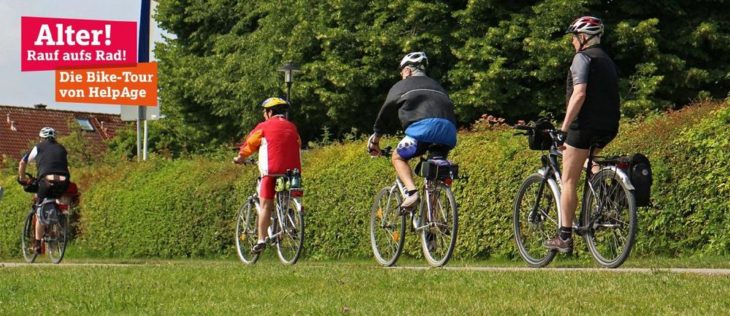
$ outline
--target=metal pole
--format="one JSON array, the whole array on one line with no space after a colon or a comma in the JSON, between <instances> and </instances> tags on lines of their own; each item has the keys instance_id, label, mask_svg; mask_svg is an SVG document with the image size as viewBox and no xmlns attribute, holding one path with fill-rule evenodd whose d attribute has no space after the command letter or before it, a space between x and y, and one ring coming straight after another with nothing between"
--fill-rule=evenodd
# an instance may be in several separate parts
<instances>
[{"instance_id":1,"label":"metal pole","mask_svg":"<svg viewBox=\"0 0 730 316\"><path fill-rule=\"evenodd\" d=\"M138 107L138 117L136 123L136 140L137 156L137 160L141 162L141 149L142 151L141 144L141 130L142 112L141 108L143 107Z\"/></svg>"},{"instance_id":2,"label":"metal pole","mask_svg":"<svg viewBox=\"0 0 730 316\"><path fill-rule=\"evenodd\" d=\"M143 63L149 61L150 13L151 7L151 0L141 0L140 22L139 27L138 62ZM138 160L146 160L147 156L147 133L146 110L146 106L139 106L138 109L137 132L137 154ZM140 137L143 132L144 134L144 145L140 147ZM144 132L141 131L143 125L139 123L143 121L144 128Z\"/></svg>"},{"instance_id":3,"label":"metal pole","mask_svg":"<svg viewBox=\"0 0 730 316\"><path fill-rule=\"evenodd\" d=\"M285 101L289 102L289 103L291 107L290 94L292 84L292 82L287 82L287 90L286 94L287 100Z\"/></svg>"},{"instance_id":4,"label":"metal pole","mask_svg":"<svg viewBox=\"0 0 730 316\"><path fill-rule=\"evenodd\" d=\"M144 133L143 142L143 155L142 160L147 160L148 148L148 123L146 119L144 122L144 130L143 135Z\"/></svg>"}]
</instances>

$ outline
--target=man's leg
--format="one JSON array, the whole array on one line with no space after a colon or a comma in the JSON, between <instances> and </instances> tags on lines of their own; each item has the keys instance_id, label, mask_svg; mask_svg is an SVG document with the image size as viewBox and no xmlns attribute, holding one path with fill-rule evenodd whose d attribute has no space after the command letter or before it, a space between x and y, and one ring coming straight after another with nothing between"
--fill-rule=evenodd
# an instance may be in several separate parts
<instances>
[{"instance_id":1,"label":"man's leg","mask_svg":"<svg viewBox=\"0 0 730 316\"><path fill-rule=\"evenodd\" d=\"M263 176L260 181L258 191L260 203L258 211L259 218L257 223L258 227L258 240L256 244L253 248L253 252L260 252L264 249L266 244L265 241L268 235L268 228L271 223L271 215L274 209L275 185L275 177Z\"/></svg>"},{"instance_id":2,"label":"man's leg","mask_svg":"<svg viewBox=\"0 0 730 316\"><path fill-rule=\"evenodd\" d=\"M561 226L557 237L545 242L545 246L550 249L557 250L561 252L571 252L573 247L572 234L572 226L577 204L577 185L585 162L588 156L588 150L584 149L580 149L566 144L566 147L563 151L563 172L561 181L562 185L561 199L560 203L561 207Z\"/></svg>"},{"instance_id":3,"label":"man's leg","mask_svg":"<svg viewBox=\"0 0 730 316\"><path fill-rule=\"evenodd\" d=\"M38 189L37 194L36 205L34 205L34 210L36 213L35 238L35 245L34 245L36 253L40 253L41 245L41 241L43 237L44 233L44 227L41 223L39 215L37 211L39 206L49 194L51 190L52 184L45 179L41 179L38 183Z\"/></svg>"},{"instance_id":4,"label":"man's leg","mask_svg":"<svg viewBox=\"0 0 730 316\"><path fill-rule=\"evenodd\" d=\"M259 218L258 223L258 238L259 242L265 241L268 236L268 228L271 223L271 215L274 209L274 199L261 199L260 202Z\"/></svg>"},{"instance_id":5,"label":"man's leg","mask_svg":"<svg viewBox=\"0 0 730 316\"><path fill-rule=\"evenodd\" d=\"M396 172L396 173L405 186L408 191L417 190L412 176L412 172L407 160L403 158L399 155L397 151L393 151L391 160Z\"/></svg>"},{"instance_id":6,"label":"man's leg","mask_svg":"<svg viewBox=\"0 0 730 316\"><path fill-rule=\"evenodd\" d=\"M399 178L403 183L406 189L406 196L401 205L401 207L408 208L414 206L418 200L418 192L414 182L408 160L421 154L424 146L424 144L419 145L418 141L411 137L406 136L399 143L396 149L393 153L391 159L393 165Z\"/></svg>"}]
</instances>

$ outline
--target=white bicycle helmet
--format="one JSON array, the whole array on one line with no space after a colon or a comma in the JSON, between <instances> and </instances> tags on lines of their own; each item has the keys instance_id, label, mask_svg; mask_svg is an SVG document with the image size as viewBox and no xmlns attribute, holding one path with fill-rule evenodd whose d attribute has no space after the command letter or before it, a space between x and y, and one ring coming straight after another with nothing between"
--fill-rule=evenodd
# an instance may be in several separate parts
<instances>
[{"instance_id":1,"label":"white bicycle helmet","mask_svg":"<svg viewBox=\"0 0 730 316\"><path fill-rule=\"evenodd\" d=\"M604 26L602 22L599 18L591 16L583 16L573 21L565 33L584 33L589 35L600 36L604 33Z\"/></svg>"},{"instance_id":2,"label":"white bicycle helmet","mask_svg":"<svg viewBox=\"0 0 730 316\"><path fill-rule=\"evenodd\" d=\"M44 127L40 130L39 135L40 137L45 139L50 138L55 138L56 136L56 130L50 127Z\"/></svg>"},{"instance_id":3,"label":"white bicycle helmet","mask_svg":"<svg viewBox=\"0 0 730 316\"><path fill-rule=\"evenodd\" d=\"M428 64L428 60L427 56L425 52L411 52L404 56L400 62L399 70L401 70L407 66L413 66L418 67L422 66L425 68Z\"/></svg>"}]
</instances>

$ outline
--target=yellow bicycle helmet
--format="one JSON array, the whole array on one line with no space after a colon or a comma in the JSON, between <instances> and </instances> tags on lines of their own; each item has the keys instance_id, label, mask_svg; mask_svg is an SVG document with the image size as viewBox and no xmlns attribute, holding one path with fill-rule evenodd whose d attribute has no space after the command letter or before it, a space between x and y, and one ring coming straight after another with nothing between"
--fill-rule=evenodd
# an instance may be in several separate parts
<instances>
[{"instance_id":1,"label":"yellow bicycle helmet","mask_svg":"<svg viewBox=\"0 0 730 316\"><path fill-rule=\"evenodd\" d=\"M276 97L272 97L267 99L262 102L261 106L265 109L271 108L280 105L289 105L287 101L281 98Z\"/></svg>"}]
</instances>

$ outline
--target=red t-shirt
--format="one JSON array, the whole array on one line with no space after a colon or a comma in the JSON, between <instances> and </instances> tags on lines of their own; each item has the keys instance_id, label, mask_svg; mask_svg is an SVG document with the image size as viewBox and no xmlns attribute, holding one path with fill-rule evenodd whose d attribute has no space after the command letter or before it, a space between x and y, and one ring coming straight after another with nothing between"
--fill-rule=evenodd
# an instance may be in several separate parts
<instances>
[{"instance_id":1,"label":"red t-shirt","mask_svg":"<svg viewBox=\"0 0 730 316\"><path fill-rule=\"evenodd\" d=\"M277 115L257 125L246 138L240 149L240 155L245 158L257 151L259 152L258 162L260 171L262 176L273 174L281 174L285 173L287 169L292 170L296 168L301 171L301 163L300 154L301 140L295 125L282 116Z\"/></svg>"}]
</instances>

